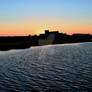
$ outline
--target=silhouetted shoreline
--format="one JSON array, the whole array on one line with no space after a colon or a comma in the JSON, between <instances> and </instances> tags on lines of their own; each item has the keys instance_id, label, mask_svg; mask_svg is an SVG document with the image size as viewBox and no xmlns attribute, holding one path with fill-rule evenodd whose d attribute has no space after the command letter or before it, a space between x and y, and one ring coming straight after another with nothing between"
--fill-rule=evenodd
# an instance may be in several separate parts
<instances>
[{"instance_id":1,"label":"silhouetted shoreline","mask_svg":"<svg viewBox=\"0 0 92 92\"><path fill-rule=\"evenodd\" d=\"M90 34L75 34L69 35L65 33L60 33L57 31L55 31L49 32L49 30L45 30L45 33L43 34L41 34L37 36L38 35L30 36L31 35L27 36L18 36L8 37L10 36L6 37L0 37L0 50L4 51L3 50L18 49L23 49L30 48L32 45L32 47L35 46L52 45L55 44L59 44L72 43L87 42L92 42L92 35Z\"/></svg>"}]
</instances>

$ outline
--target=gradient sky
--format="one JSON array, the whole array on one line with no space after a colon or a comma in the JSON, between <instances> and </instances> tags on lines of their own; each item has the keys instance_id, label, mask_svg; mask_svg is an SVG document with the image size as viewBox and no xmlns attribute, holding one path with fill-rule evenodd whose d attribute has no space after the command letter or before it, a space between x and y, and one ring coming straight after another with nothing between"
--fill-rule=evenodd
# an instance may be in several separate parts
<instances>
[{"instance_id":1,"label":"gradient sky","mask_svg":"<svg viewBox=\"0 0 92 92\"><path fill-rule=\"evenodd\" d=\"M45 29L55 30L59 30L60 32L69 33L67 34L78 33L91 33L92 35L92 0L0 0L0 35L21 35L36 34L43 33Z\"/></svg>"}]
</instances>

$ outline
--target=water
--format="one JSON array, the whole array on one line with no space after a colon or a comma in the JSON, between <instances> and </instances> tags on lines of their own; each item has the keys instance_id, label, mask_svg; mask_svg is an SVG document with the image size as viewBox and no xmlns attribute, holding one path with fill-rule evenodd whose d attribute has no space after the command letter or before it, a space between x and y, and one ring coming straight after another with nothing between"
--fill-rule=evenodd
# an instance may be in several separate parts
<instances>
[{"instance_id":1,"label":"water","mask_svg":"<svg viewBox=\"0 0 92 92\"><path fill-rule=\"evenodd\" d=\"M50 46L33 47L29 49L21 50L20 50L0 51L0 92L36 92L34 91L43 92L59 92L57 91L64 92L92 92L92 43L75 43L77 44L55 45L54 46L48 45Z\"/></svg>"}]
</instances>

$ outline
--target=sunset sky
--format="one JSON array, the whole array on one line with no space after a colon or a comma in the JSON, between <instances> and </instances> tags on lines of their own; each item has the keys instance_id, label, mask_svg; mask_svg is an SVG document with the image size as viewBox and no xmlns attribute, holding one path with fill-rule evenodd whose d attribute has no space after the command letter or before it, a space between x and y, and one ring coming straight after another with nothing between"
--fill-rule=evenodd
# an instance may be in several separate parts
<instances>
[{"instance_id":1,"label":"sunset sky","mask_svg":"<svg viewBox=\"0 0 92 92\"><path fill-rule=\"evenodd\" d=\"M59 30L59 32L62 32L70 34L75 33L88 33L92 34L92 0L0 0L0 35L3 36L10 35L8 36L25 35L32 34L32 35L36 34L43 33L45 29L54 30Z\"/></svg>"}]
</instances>

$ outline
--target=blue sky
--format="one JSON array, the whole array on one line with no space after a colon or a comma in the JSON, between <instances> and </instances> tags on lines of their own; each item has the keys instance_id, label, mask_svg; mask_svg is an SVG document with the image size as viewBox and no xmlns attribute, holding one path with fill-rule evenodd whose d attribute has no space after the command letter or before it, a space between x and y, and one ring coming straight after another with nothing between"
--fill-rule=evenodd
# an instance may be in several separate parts
<instances>
[{"instance_id":1,"label":"blue sky","mask_svg":"<svg viewBox=\"0 0 92 92\"><path fill-rule=\"evenodd\" d=\"M19 17L22 15L32 16L36 16L37 18L37 14L39 16L43 15L47 15L60 16L64 15L65 16L92 16L92 0L0 0L0 13L1 17L4 16L6 17L6 15L11 18L11 16L14 17L14 16L16 17L20 16Z\"/></svg>"}]
</instances>

